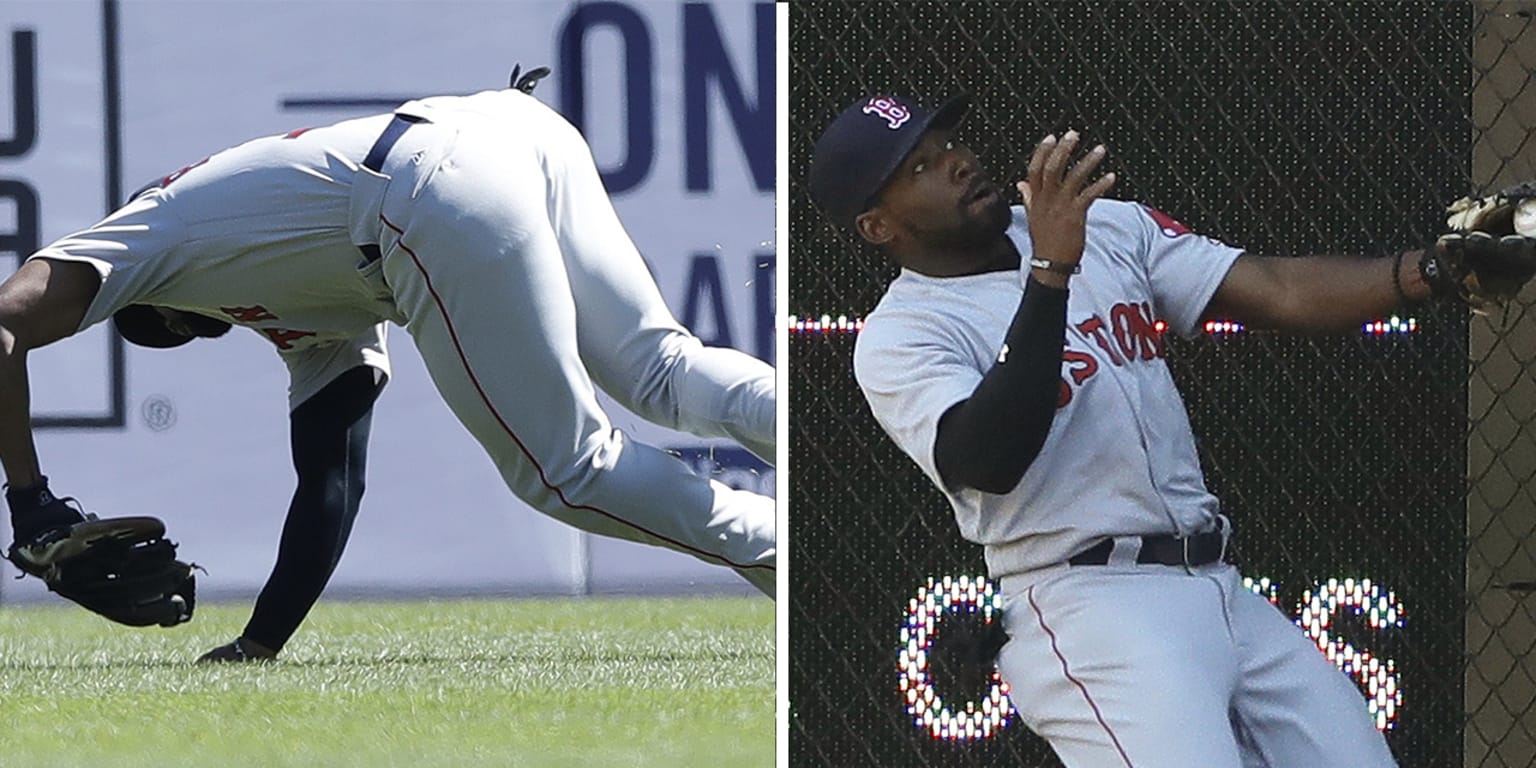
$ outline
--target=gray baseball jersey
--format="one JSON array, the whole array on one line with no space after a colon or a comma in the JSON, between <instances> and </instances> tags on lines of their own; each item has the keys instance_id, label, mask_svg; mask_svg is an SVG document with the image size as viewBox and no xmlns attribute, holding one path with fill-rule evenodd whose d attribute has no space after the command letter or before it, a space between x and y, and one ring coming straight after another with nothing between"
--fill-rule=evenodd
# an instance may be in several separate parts
<instances>
[{"instance_id":1,"label":"gray baseball jersey","mask_svg":"<svg viewBox=\"0 0 1536 768\"><path fill-rule=\"evenodd\" d=\"M1205 307L1241 250L1192 233L1168 216L1136 203L1105 200L1090 207L1081 274L1071 281L1058 410L1042 450L1012 492L1000 496L968 488L943 489L933 454L939 419L950 407L968 397L1005 350L1004 338L1021 299L1023 282L1015 270L939 279L905 270L891 284L859 335L854 357L854 372L878 422L949 498L964 538L985 546L989 570L995 578L1057 564L1106 536L1196 532L1208 528L1218 511L1217 501L1205 488L1188 419L1164 359L1161 328L1194 334ZM1008 236L1025 256L1032 251L1024 209L1015 206Z\"/></svg>"},{"instance_id":2,"label":"gray baseball jersey","mask_svg":"<svg viewBox=\"0 0 1536 768\"><path fill-rule=\"evenodd\" d=\"M99 223L45 246L32 257L91 263L102 276L102 284L80 327L103 321L127 304L151 304L204 314L255 329L270 339L290 370L290 405L302 403L347 369L363 363L388 373L384 320L403 321L381 276L382 263L359 269L356 243L369 240L369 207L352 203L364 179L382 187L375 175L357 164L392 117L380 115L310 130L259 138L216 154L171 175Z\"/></svg>"},{"instance_id":3,"label":"gray baseball jersey","mask_svg":"<svg viewBox=\"0 0 1536 768\"><path fill-rule=\"evenodd\" d=\"M996 495L969 489L947 490L964 536L985 546L989 571L1004 593L1003 625L1010 638L998 656L998 668L1020 720L1047 740L1067 766L1158 765L1391 766L1392 758L1357 689L1282 613L1245 586L1234 566L1220 562L1189 570L1128 560L1100 567L1067 567L1069 558L1103 539L1139 542L1139 534L1192 534L1210 529L1219 506L1204 485L1189 421L1164 359L1163 329L1192 335L1207 305L1241 251L1191 233L1177 222L1147 206L1102 200L1089 209L1081 273L1071 279L1057 412L1041 451L1012 492ZM938 420L952 405L970 396L984 375L1007 350L1003 343L1026 284L1014 270L950 278L903 272L866 322L855 352L855 372L879 422L941 488L933 456ZM1025 256L1031 252L1025 213L1016 208L1008 235Z\"/></svg>"}]
</instances>

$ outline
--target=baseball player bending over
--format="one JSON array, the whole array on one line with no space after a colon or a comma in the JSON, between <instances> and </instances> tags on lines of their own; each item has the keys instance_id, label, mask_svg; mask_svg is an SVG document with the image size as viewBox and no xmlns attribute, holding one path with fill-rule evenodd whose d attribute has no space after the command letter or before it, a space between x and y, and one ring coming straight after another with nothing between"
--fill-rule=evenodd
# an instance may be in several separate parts
<instances>
[{"instance_id":1,"label":"baseball player bending over","mask_svg":"<svg viewBox=\"0 0 1536 768\"><path fill-rule=\"evenodd\" d=\"M1432 248L1387 258L1262 258L1191 233L1176 221L1144 205L1101 198L1115 182L1112 174L1094 177L1104 146L1077 153L1078 134L1045 137L1030 160L1022 207L1010 207L955 131L969 104L962 96L931 112L905 99L880 96L860 100L839 115L818 139L810 169L810 192L829 217L873 244L901 268L857 338L854 373L879 424L949 498L964 538L984 546L988 570L1008 601L1003 623L1010 637L997 661L1023 723L1047 740L1067 766L1363 768L1395 764L1357 689L1278 609L1243 586L1238 570L1223 561L1230 525L1204 484L1193 438L1155 323L1192 335L1206 317L1234 318L1256 327L1308 332L1347 331L1406 302L1453 291L1477 305L1475 274L1507 299L1532 275L1532 242L1519 236L1449 235Z\"/></svg>"},{"instance_id":2,"label":"baseball player bending over","mask_svg":"<svg viewBox=\"0 0 1536 768\"><path fill-rule=\"evenodd\" d=\"M592 533L671 548L734 569L765 594L773 595L776 542L773 498L731 488L693 473L682 461L616 430L594 398L598 387L649 421L707 437L731 437L765 461L774 461L776 396L772 368L736 350L706 347L676 322L612 207L583 138L564 118L533 98L527 77L513 89L408 102L392 113L247 142L170 175L100 222L37 251L0 288L0 446L14 538L9 556L28 572L51 579L106 536L48 489L30 433L26 353L112 317L130 342L162 347L222 334L233 324L251 327L271 340L291 373L292 444L299 482L284 530L276 567L242 636L204 659L268 657L280 650L321 592L341 553L359 504L372 403L388 377L384 323L397 322L409 331L441 395L494 461L512 493L550 516Z\"/></svg>"}]
</instances>

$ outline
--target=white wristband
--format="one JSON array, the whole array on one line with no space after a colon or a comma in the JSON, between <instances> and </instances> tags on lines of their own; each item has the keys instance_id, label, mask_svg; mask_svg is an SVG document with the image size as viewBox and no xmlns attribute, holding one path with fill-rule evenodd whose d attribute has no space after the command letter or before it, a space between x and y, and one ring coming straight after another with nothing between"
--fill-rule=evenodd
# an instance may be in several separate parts
<instances>
[{"instance_id":1,"label":"white wristband","mask_svg":"<svg viewBox=\"0 0 1536 768\"><path fill-rule=\"evenodd\" d=\"M1081 269L1080 264L1069 264L1054 262L1047 260L1033 257L1029 259L1029 263L1032 268L1037 268L1056 273L1068 275L1080 273Z\"/></svg>"}]
</instances>

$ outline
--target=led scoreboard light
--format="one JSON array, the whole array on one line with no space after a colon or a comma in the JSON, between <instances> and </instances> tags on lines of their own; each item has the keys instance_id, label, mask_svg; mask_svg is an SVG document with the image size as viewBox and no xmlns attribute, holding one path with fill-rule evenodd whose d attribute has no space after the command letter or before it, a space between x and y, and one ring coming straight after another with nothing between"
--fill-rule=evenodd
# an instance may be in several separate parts
<instances>
[{"instance_id":1,"label":"led scoreboard light","mask_svg":"<svg viewBox=\"0 0 1536 768\"><path fill-rule=\"evenodd\" d=\"M942 641L945 616L976 615L986 624L1000 621L1004 603L994 584L982 576L929 577L910 600L900 628L897 656L897 685L912 726L935 741L970 741L996 737L1017 718L1007 686L993 667L984 696L979 702L946 698L942 680L934 680L931 662L936 644ZM1382 634L1404 628L1406 609L1393 592L1364 577L1326 580L1305 591L1290 615L1298 626L1331 661L1363 688L1371 715L1378 730L1387 731L1394 727L1405 700L1396 661L1357 647L1337 636L1336 619L1346 614L1363 618L1367 627ZM1268 578L1244 578L1243 584L1281 609L1278 586Z\"/></svg>"},{"instance_id":2,"label":"led scoreboard light","mask_svg":"<svg viewBox=\"0 0 1536 768\"><path fill-rule=\"evenodd\" d=\"M982 577L945 577L941 579L930 578L911 601L900 630L899 669L898 684L913 724L937 740L967 740L990 737L1010 722L1014 709L1008 697L1008 687L995 669L991 670L987 694L981 702L965 702L961 708L945 701L932 677L929 661L945 613L979 613L985 623L999 621L1000 598L991 582Z\"/></svg>"}]
</instances>

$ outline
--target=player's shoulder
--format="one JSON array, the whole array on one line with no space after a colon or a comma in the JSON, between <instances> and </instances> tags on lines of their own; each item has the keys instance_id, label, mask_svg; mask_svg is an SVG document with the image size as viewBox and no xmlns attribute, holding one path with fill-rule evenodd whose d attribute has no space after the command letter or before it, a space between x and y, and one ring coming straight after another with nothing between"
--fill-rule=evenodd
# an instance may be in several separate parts
<instances>
[{"instance_id":1,"label":"player's shoulder","mask_svg":"<svg viewBox=\"0 0 1536 768\"><path fill-rule=\"evenodd\" d=\"M1090 206L1086 219L1086 227L1092 240L1113 250L1125 253L1142 253L1150 245L1152 232L1157 223L1153 215L1154 209L1140 202L1114 199L1099 199Z\"/></svg>"},{"instance_id":2,"label":"player's shoulder","mask_svg":"<svg viewBox=\"0 0 1536 768\"><path fill-rule=\"evenodd\" d=\"M888 345L905 345L925 339L951 334L954 325L973 307L974 299L965 285L955 284L956 278L936 278L905 270L888 287L872 311L866 316L856 344L856 349Z\"/></svg>"},{"instance_id":3,"label":"player's shoulder","mask_svg":"<svg viewBox=\"0 0 1536 768\"><path fill-rule=\"evenodd\" d=\"M1090 227L1096 223L1101 226L1116 227L1148 235L1159 234L1169 239L1197 233L1179 220L1148 203L1139 201L1098 200L1089 209L1088 220Z\"/></svg>"},{"instance_id":4,"label":"player's shoulder","mask_svg":"<svg viewBox=\"0 0 1536 768\"><path fill-rule=\"evenodd\" d=\"M890 283L875 307L866 315L855 342L854 357L856 370L862 357L866 362L877 358L890 349L912 343L922 334L925 326L932 322L932 314L922 309L930 303L924 298L928 293L922 280L910 273L905 272Z\"/></svg>"},{"instance_id":5,"label":"player's shoulder","mask_svg":"<svg viewBox=\"0 0 1536 768\"><path fill-rule=\"evenodd\" d=\"M899 277L891 283L876 305L865 317L856 342L855 349L866 348L900 335L909 324L917 301L911 283Z\"/></svg>"},{"instance_id":6,"label":"player's shoulder","mask_svg":"<svg viewBox=\"0 0 1536 768\"><path fill-rule=\"evenodd\" d=\"M899 347L900 334L895 331L895 327L889 322L889 314L880 314L878 307L865 318L855 340L852 358L852 367L855 380L863 387L868 387L874 380L883 376L890 351Z\"/></svg>"}]
</instances>

